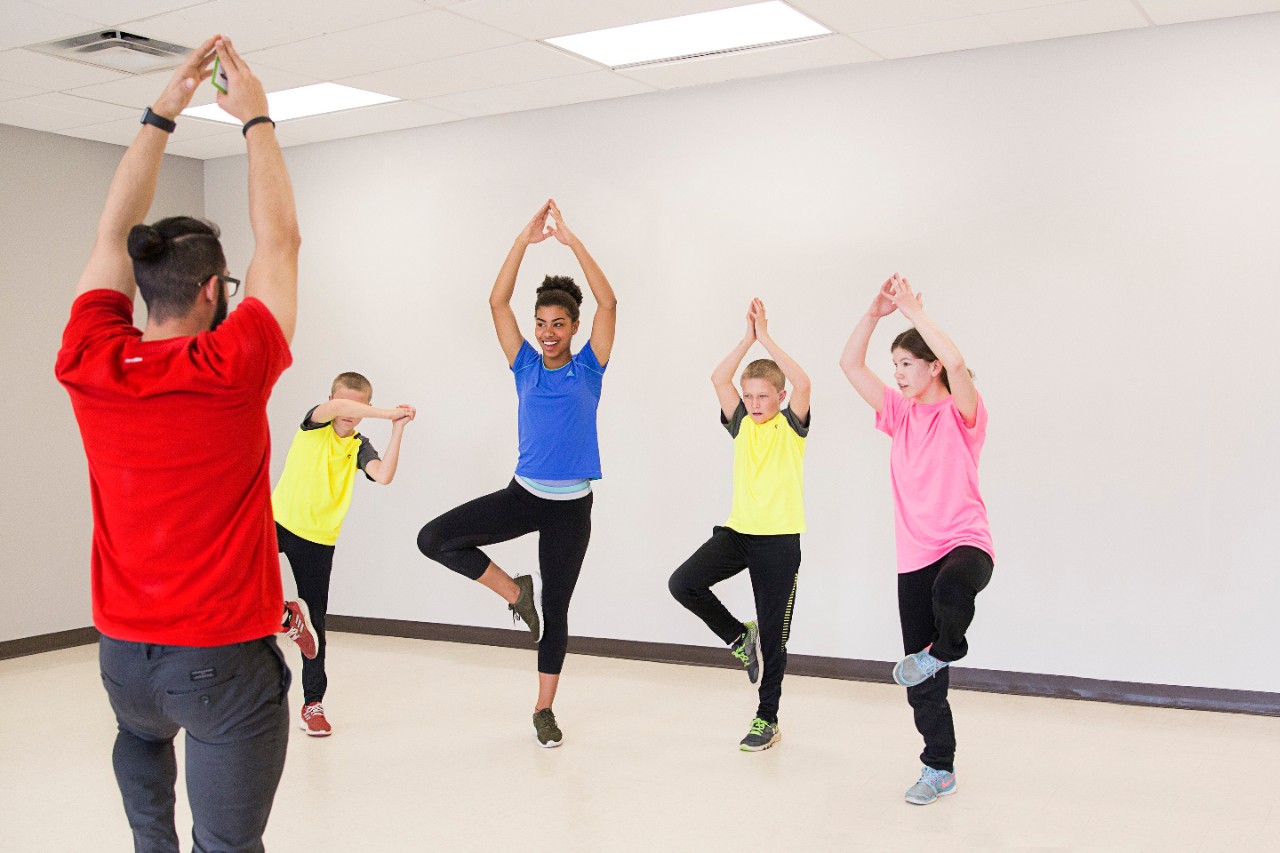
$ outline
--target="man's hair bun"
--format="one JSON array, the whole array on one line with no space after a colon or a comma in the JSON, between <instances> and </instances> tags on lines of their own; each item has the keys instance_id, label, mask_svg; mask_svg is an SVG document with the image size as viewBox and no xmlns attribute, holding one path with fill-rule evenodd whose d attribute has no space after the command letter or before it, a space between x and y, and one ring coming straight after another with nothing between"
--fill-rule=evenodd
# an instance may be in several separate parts
<instances>
[{"instance_id":1,"label":"man's hair bun","mask_svg":"<svg viewBox=\"0 0 1280 853\"><path fill-rule=\"evenodd\" d=\"M137 224L130 230L127 242L128 253L133 260L144 262L153 261L165 253L167 246L167 241L156 228L145 224Z\"/></svg>"}]
</instances>

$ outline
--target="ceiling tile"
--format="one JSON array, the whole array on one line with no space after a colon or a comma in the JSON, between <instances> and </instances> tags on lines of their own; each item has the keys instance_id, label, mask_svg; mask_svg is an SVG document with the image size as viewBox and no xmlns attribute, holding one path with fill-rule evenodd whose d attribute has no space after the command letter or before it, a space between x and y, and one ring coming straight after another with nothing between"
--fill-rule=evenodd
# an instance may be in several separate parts
<instances>
[{"instance_id":1,"label":"ceiling tile","mask_svg":"<svg viewBox=\"0 0 1280 853\"><path fill-rule=\"evenodd\" d=\"M247 57L250 62L259 61L271 66L334 80L456 55L484 50L521 41L518 37L445 11L432 10L384 22L256 52Z\"/></svg>"},{"instance_id":2,"label":"ceiling tile","mask_svg":"<svg viewBox=\"0 0 1280 853\"><path fill-rule=\"evenodd\" d=\"M788 0L799 10L836 31L848 33L907 26L914 24L972 16L974 12L961 0Z\"/></svg>"},{"instance_id":3,"label":"ceiling tile","mask_svg":"<svg viewBox=\"0 0 1280 853\"><path fill-rule=\"evenodd\" d=\"M4 0L4 25L0 30L0 50L53 40L93 30L99 25L96 21L41 6L22 0Z\"/></svg>"},{"instance_id":4,"label":"ceiling tile","mask_svg":"<svg viewBox=\"0 0 1280 853\"><path fill-rule=\"evenodd\" d=\"M1165 24L1236 16L1250 14L1280 11L1280 0L1134 0L1147 13L1156 24Z\"/></svg>"},{"instance_id":5,"label":"ceiling tile","mask_svg":"<svg viewBox=\"0 0 1280 853\"><path fill-rule=\"evenodd\" d=\"M92 121L99 122L133 117L136 122L140 112L130 108L88 99L60 92L41 94L25 100L29 103L47 108L89 116Z\"/></svg>"},{"instance_id":6,"label":"ceiling tile","mask_svg":"<svg viewBox=\"0 0 1280 853\"><path fill-rule=\"evenodd\" d=\"M0 52L0 79L27 85L35 85L47 90L60 90L118 79L129 76L122 72L110 71L26 50L17 49Z\"/></svg>"},{"instance_id":7,"label":"ceiling tile","mask_svg":"<svg viewBox=\"0 0 1280 853\"><path fill-rule=\"evenodd\" d=\"M17 99L0 102L0 123L38 130L54 131L101 122L102 117L33 103L31 99Z\"/></svg>"},{"instance_id":8,"label":"ceiling tile","mask_svg":"<svg viewBox=\"0 0 1280 853\"><path fill-rule=\"evenodd\" d=\"M29 97L33 95L40 94L43 90L37 87L0 80L0 101Z\"/></svg>"},{"instance_id":9,"label":"ceiling tile","mask_svg":"<svg viewBox=\"0 0 1280 853\"><path fill-rule=\"evenodd\" d=\"M599 65L535 42L522 42L517 44L339 80L342 84L401 98L416 100L474 89L483 89L495 86L601 70Z\"/></svg>"},{"instance_id":10,"label":"ceiling tile","mask_svg":"<svg viewBox=\"0 0 1280 853\"><path fill-rule=\"evenodd\" d=\"M1009 39L998 32L981 16L971 17L861 33L856 35L856 40L886 59L892 59L971 49L1009 43Z\"/></svg>"},{"instance_id":11,"label":"ceiling tile","mask_svg":"<svg viewBox=\"0 0 1280 853\"><path fill-rule=\"evenodd\" d=\"M111 0L111 2L93 2L93 0L28 0L40 6L73 15L91 19L97 23L114 26L126 21L157 15L210 2L207 0Z\"/></svg>"},{"instance_id":12,"label":"ceiling tile","mask_svg":"<svg viewBox=\"0 0 1280 853\"><path fill-rule=\"evenodd\" d=\"M624 69L618 70L619 74L664 89L706 84L735 79L781 73L805 69L880 60L879 56L848 37L835 35L809 41Z\"/></svg>"},{"instance_id":13,"label":"ceiling tile","mask_svg":"<svg viewBox=\"0 0 1280 853\"><path fill-rule=\"evenodd\" d=\"M130 21L126 28L142 35L172 41L194 47L213 34L226 33L242 53L293 42L423 11L425 7L415 0L303 0L214 0L206 3L166 14Z\"/></svg>"},{"instance_id":14,"label":"ceiling tile","mask_svg":"<svg viewBox=\"0 0 1280 853\"><path fill-rule=\"evenodd\" d=\"M523 89L518 85L514 84L482 90L465 92L426 99L422 103L466 117L476 117L541 108L547 106L544 99Z\"/></svg>"},{"instance_id":15,"label":"ceiling tile","mask_svg":"<svg viewBox=\"0 0 1280 853\"><path fill-rule=\"evenodd\" d=\"M291 120L280 127L292 138L315 142L425 126L459 120L463 116L413 101L401 101L320 116Z\"/></svg>"},{"instance_id":16,"label":"ceiling tile","mask_svg":"<svg viewBox=\"0 0 1280 853\"><path fill-rule=\"evenodd\" d=\"M546 106L563 105L641 94L656 91L653 87L642 82L625 77L615 72L605 70L590 73L547 79L521 84L520 88L532 98L539 100Z\"/></svg>"},{"instance_id":17,"label":"ceiling tile","mask_svg":"<svg viewBox=\"0 0 1280 853\"><path fill-rule=\"evenodd\" d=\"M964 4L970 8L975 14L987 14L1078 2L1078 0L963 0Z\"/></svg>"},{"instance_id":18,"label":"ceiling tile","mask_svg":"<svg viewBox=\"0 0 1280 853\"><path fill-rule=\"evenodd\" d=\"M1023 42L1105 32L1149 26L1148 22L1129 0L1083 0L1079 2L993 14L984 16L997 30L1016 42Z\"/></svg>"}]
</instances>

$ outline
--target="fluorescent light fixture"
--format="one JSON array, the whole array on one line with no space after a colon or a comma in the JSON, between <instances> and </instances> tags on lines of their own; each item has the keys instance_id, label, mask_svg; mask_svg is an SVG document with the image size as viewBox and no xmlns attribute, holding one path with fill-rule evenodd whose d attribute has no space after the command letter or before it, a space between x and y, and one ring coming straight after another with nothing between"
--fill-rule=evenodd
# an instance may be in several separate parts
<instances>
[{"instance_id":1,"label":"fluorescent light fixture","mask_svg":"<svg viewBox=\"0 0 1280 853\"><path fill-rule=\"evenodd\" d=\"M831 31L801 14L785 3L771 1L561 37L545 39L547 43L614 68L739 50L829 35Z\"/></svg>"},{"instance_id":2,"label":"fluorescent light fixture","mask_svg":"<svg viewBox=\"0 0 1280 853\"><path fill-rule=\"evenodd\" d=\"M332 83L320 83L267 94L270 116L277 122L385 103L400 100L393 97ZM214 104L184 109L183 115L239 125L241 122Z\"/></svg>"}]
</instances>

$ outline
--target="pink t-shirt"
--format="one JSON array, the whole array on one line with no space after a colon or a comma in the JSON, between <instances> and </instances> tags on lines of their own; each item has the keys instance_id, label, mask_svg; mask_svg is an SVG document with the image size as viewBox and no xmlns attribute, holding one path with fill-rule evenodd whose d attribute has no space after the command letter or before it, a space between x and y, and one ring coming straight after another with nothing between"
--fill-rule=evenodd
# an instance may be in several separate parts
<instances>
[{"instance_id":1,"label":"pink t-shirt","mask_svg":"<svg viewBox=\"0 0 1280 853\"><path fill-rule=\"evenodd\" d=\"M876 416L876 427L891 437L890 471L895 509L895 530L899 573L911 572L931 565L959 546L973 546L994 557L985 505L979 492L978 463L986 432L987 412L979 397L974 427L967 427L951 396L927 406L907 399L895 388L886 385L882 409Z\"/></svg>"}]
</instances>

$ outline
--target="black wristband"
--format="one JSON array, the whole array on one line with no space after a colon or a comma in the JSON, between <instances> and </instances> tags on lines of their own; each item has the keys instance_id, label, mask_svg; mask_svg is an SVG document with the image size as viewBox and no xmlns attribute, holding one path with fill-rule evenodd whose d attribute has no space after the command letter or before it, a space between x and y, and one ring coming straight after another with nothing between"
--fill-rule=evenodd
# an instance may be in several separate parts
<instances>
[{"instance_id":1,"label":"black wristband","mask_svg":"<svg viewBox=\"0 0 1280 853\"><path fill-rule=\"evenodd\" d=\"M242 129L242 133L247 139L247 131L254 126L261 123L268 122L272 124L273 128L275 127L275 123L269 116L263 115L251 119L245 123Z\"/></svg>"},{"instance_id":2,"label":"black wristband","mask_svg":"<svg viewBox=\"0 0 1280 853\"><path fill-rule=\"evenodd\" d=\"M173 133L176 128L176 122L166 118L157 114L148 106L145 110L140 120L141 124L153 126L167 133Z\"/></svg>"}]
</instances>

